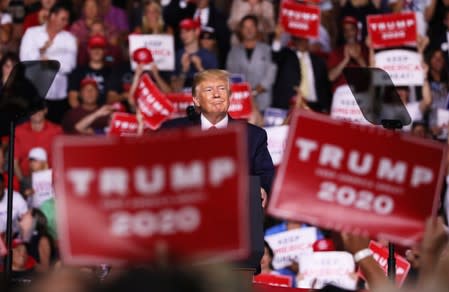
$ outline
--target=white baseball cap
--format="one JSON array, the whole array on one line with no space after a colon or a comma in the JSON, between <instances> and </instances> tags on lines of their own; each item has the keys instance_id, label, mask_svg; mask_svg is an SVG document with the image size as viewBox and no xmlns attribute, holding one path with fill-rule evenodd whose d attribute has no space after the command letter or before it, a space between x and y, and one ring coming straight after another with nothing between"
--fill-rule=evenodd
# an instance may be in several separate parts
<instances>
[{"instance_id":1,"label":"white baseball cap","mask_svg":"<svg viewBox=\"0 0 449 292\"><path fill-rule=\"evenodd\" d=\"M45 149L41 147L35 147L30 150L28 155L28 159L32 160L31 159L39 161L47 161L47 153Z\"/></svg>"}]
</instances>

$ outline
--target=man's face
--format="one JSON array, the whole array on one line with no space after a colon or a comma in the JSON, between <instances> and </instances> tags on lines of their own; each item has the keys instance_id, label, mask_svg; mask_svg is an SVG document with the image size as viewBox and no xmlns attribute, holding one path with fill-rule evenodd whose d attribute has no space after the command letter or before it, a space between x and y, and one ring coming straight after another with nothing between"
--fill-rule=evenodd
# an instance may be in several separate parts
<instances>
[{"instance_id":1,"label":"man's face","mask_svg":"<svg viewBox=\"0 0 449 292\"><path fill-rule=\"evenodd\" d=\"M89 59L92 61L94 61L98 62L103 61L104 57L104 50L103 48L95 47L88 50L89 55Z\"/></svg>"},{"instance_id":2,"label":"man's face","mask_svg":"<svg viewBox=\"0 0 449 292\"><path fill-rule=\"evenodd\" d=\"M45 116L47 112L46 108L37 112L32 115L31 114L30 121L33 123L39 123L44 121L45 120Z\"/></svg>"},{"instance_id":3,"label":"man's face","mask_svg":"<svg viewBox=\"0 0 449 292\"><path fill-rule=\"evenodd\" d=\"M98 96L98 92L97 88L93 85L91 84L87 84L81 88L80 92L83 104L90 105L96 104Z\"/></svg>"},{"instance_id":4,"label":"man's face","mask_svg":"<svg viewBox=\"0 0 449 292\"><path fill-rule=\"evenodd\" d=\"M180 37L182 41L185 46L190 45L198 40L197 30L195 29L181 29L180 33Z\"/></svg>"},{"instance_id":5,"label":"man's face","mask_svg":"<svg viewBox=\"0 0 449 292\"><path fill-rule=\"evenodd\" d=\"M68 11L64 10L60 10L59 12L51 14L49 21L49 25L57 31L59 32L63 30L67 26L69 19L69 15Z\"/></svg>"},{"instance_id":6,"label":"man's face","mask_svg":"<svg viewBox=\"0 0 449 292\"><path fill-rule=\"evenodd\" d=\"M230 103L230 94L228 85L228 81L224 79L215 78L215 79L206 80L202 82L197 86L196 91L196 95L194 98L194 102L197 107L201 108L201 111L205 114L226 114L228 110Z\"/></svg>"},{"instance_id":7,"label":"man's face","mask_svg":"<svg viewBox=\"0 0 449 292\"><path fill-rule=\"evenodd\" d=\"M242 33L243 40L255 40L257 37L257 28L253 20L248 19L242 23L241 33Z\"/></svg>"}]
</instances>

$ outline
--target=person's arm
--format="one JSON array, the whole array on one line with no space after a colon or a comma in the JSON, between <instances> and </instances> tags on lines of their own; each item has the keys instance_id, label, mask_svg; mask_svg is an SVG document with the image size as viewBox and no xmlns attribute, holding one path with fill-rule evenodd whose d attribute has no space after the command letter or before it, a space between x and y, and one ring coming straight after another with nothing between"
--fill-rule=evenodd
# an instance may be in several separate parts
<instances>
[{"instance_id":1,"label":"person's arm","mask_svg":"<svg viewBox=\"0 0 449 292\"><path fill-rule=\"evenodd\" d=\"M346 67L350 60L350 56L348 55L346 47L345 48L344 52L345 51L343 60L340 62L335 66L329 70L328 77L331 82L335 81L342 73L343 69Z\"/></svg>"},{"instance_id":2,"label":"person's arm","mask_svg":"<svg viewBox=\"0 0 449 292\"><path fill-rule=\"evenodd\" d=\"M419 104L419 108L421 113L423 114L427 112L427 111L430 107L432 103L432 96L430 86L428 80L424 80L422 87L422 99Z\"/></svg>"},{"instance_id":3,"label":"person's arm","mask_svg":"<svg viewBox=\"0 0 449 292\"><path fill-rule=\"evenodd\" d=\"M20 219L19 224L22 237L25 241L29 241L30 237L31 239L33 228L33 218L31 212L32 211L26 211L28 212L24 213Z\"/></svg>"},{"instance_id":4,"label":"person's arm","mask_svg":"<svg viewBox=\"0 0 449 292\"><path fill-rule=\"evenodd\" d=\"M79 92L74 90L70 90L68 94L68 101L71 108L75 108L79 106L80 105L79 98Z\"/></svg>"},{"instance_id":5,"label":"person's arm","mask_svg":"<svg viewBox=\"0 0 449 292\"><path fill-rule=\"evenodd\" d=\"M65 43L63 52L59 58L60 65L61 65L59 73L69 74L76 66L78 45L76 39L76 38L71 35L70 36L64 39Z\"/></svg>"},{"instance_id":6,"label":"person's arm","mask_svg":"<svg viewBox=\"0 0 449 292\"><path fill-rule=\"evenodd\" d=\"M46 272L49 270L51 261L51 247L49 238L45 236L42 236L39 241L38 244L38 250L40 261L36 266L36 270L39 272Z\"/></svg>"},{"instance_id":7,"label":"person's arm","mask_svg":"<svg viewBox=\"0 0 449 292\"><path fill-rule=\"evenodd\" d=\"M23 174L23 170L22 172L19 161L16 159L14 159L14 172L17 177L19 180L20 181L24 178Z\"/></svg>"},{"instance_id":8,"label":"person's arm","mask_svg":"<svg viewBox=\"0 0 449 292\"><path fill-rule=\"evenodd\" d=\"M106 116L112 113L113 109L111 105L104 105L94 112L88 115L76 123L74 127L77 132L81 134L92 135L94 132L92 128L90 128L91 124L97 119L101 117Z\"/></svg>"},{"instance_id":9,"label":"person's arm","mask_svg":"<svg viewBox=\"0 0 449 292\"><path fill-rule=\"evenodd\" d=\"M160 75L158 68L155 62L153 62L153 63L151 66L151 70L152 76L156 82L156 83L160 90L164 93L168 93L172 91L171 87L168 84Z\"/></svg>"},{"instance_id":10,"label":"person's arm","mask_svg":"<svg viewBox=\"0 0 449 292\"><path fill-rule=\"evenodd\" d=\"M427 220L423 238L420 250L420 270L418 280L418 286L421 291L426 291L426 286L433 281L434 274L440 257L443 251L448 244L449 240L449 233L441 217L436 218L432 217Z\"/></svg>"},{"instance_id":11,"label":"person's arm","mask_svg":"<svg viewBox=\"0 0 449 292\"><path fill-rule=\"evenodd\" d=\"M437 4L437 0L430 0L430 1L429 5L425 7L424 13L425 21L428 22L433 18L435 10Z\"/></svg>"},{"instance_id":12,"label":"person's arm","mask_svg":"<svg viewBox=\"0 0 449 292\"><path fill-rule=\"evenodd\" d=\"M40 54L39 49L33 38L32 33L32 31L28 30L27 30L22 38L20 46L19 56L21 61L34 60L39 60L40 58Z\"/></svg>"},{"instance_id":13,"label":"person's arm","mask_svg":"<svg viewBox=\"0 0 449 292\"><path fill-rule=\"evenodd\" d=\"M138 82L143 72L143 66L139 64L136 68L133 77L132 84L131 84L128 96L128 103L130 106L132 111L135 112L136 112L136 105L134 97L135 91L137 88Z\"/></svg>"},{"instance_id":14,"label":"person's arm","mask_svg":"<svg viewBox=\"0 0 449 292\"><path fill-rule=\"evenodd\" d=\"M394 288L394 287L386 276L384 272L379 265L374 259L372 255L368 249L370 239L364 237L346 233L342 233L341 236L345 249L356 257L357 254L358 259L354 259L359 266L363 273L369 286L371 291L382 291ZM361 257L362 253L365 253L365 255Z\"/></svg>"},{"instance_id":15,"label":"person's arm","mask_svg":"<svg viewBox=\"0 0 449 292\"><path fill-rule=\"evenodd\" d=\"M255 143L256 150L253 162L254 170L254 175L260 176L261 182L261 186L269 195L271 191L271 187L274 175L274 167L267 145L267 135L265 130L259 128L262 132L258 137Z\"/></svg>"}]
</instances>

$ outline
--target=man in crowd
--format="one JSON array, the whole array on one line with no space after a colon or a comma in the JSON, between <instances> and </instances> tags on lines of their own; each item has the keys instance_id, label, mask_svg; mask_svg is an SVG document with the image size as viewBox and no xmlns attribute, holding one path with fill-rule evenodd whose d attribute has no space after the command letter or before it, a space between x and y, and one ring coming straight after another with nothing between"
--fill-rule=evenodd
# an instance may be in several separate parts
<instances>
[{"instance_id":1,"label":"man in crowd","mask_svg":"<svg viewBox=\"0 0 449 292\"><path fill-rule=\"evenodd\" d=\"M106 95L108 91L109 80L111 75L111 69L105 65L105 50L107 43L106 38L100 35L90 37L88 44L88 50L89 60L87 66L77 66L74 71L70 74L69 81L69 88L68 97L71 108L75 108L79 106L80 84L83 79L87 77L93 79L97 82L99 93L98 102L99 106L105 104L106 100Z\"/></svg>"},{"instance_id":2,"label":"man in crowd","mask_svg":"<svg viewBox=\"0 0 449 292\"><path fill-rule=\"evenodd\" d=\"M68 108L67 97L68 75L76 66L77 48L77 42L75 37L70 33L64 30L68 23L69 19L69 9L60 3L56 3L50 10L48 20L44 25L29 28L23 36L20 48L20 61L45 60L56 60L60 62L60 68L47 94L46 98L48 106L48 119L59 124L64 113Z\"/></svg>"},{"instance_id":3,"label":"man in crowd","mask_svg":"<svg viewBox=\"0 0 449 292\"><path fill-rule=\"evenodd\" d=\"M31 233L33 226L33 219L30 211L27 206L26 202L18 192L13 192L13 203L12 220L13 234L17 234L20 233L21 237L28 240L31 235ZM6 232L7 216L7 190L5 187L5 180L3 175L0 175L0 235Z\"/></svg>"},{"instance_id":4,"label":"man in crowd","mask_svg":"<svg viewBox=\"0 0 449 292\"><path fill-rule=\"evenodd\" d=\"M62 133L61 127L47 120L46 119L47 110L45 107L31 115L31 116L29 121L20 125L16 128L15 147L15 165L14 169L16 175L21 181L24 177L29 175L29 166L28 155L30 150L35 147L41 147L48 153L48 161L51 161L51 149L54 138Z\"/></svg>"},{"instance_id":5,"label":"man in crowd","mask_svg":"<svg viewBox=\"0 0 449 292\"><path fill-rule=\"evenodd\" d=\"M206 69L211 69L218 68L218 64L217 57L208 50L200 48L199 41L200 29L200 25L198 21L191 19L184 19L180 24L180 34L183 45L183 48L178 51L175 58L176 68L175 72L176 74L175 81L172 87L176 90L179 90L184 87L188 87L192 86L193 77L195 73L200 72Z\"/></svg>"},{"instance_id":6,"label":"man in crowd","mask_svg":"<svg viewBox=\"0 0 449 292\"><path fill-rule=\"evenodd\" d=\"M277 64L278 68L276 80L273 90L273 107L288 109L293 102L291 98L298 95L306 101L308 106L314 110L322 112L329 112L331 103L331 91L326 64L321 57L315 55L310 53L309 40L304 38L292 37L292 48L281 48L280 41L280 34L278 34L273 46L273 57ZM296 86L299 92L295 91Z\"/></svg>"},{"instance_id":7,"label":"man in crowd","mask_svg":"<svg viewBox=\"0 0 449 292\"><path fill-rule=\"evenodd\" d=\"M238 122L228 116L228 111L230 104L230 87L229 72L216 69L206 70L196 74L193 81L192 91L193 101L195 105L201 112L201 114L187 118L181 118L168 121L161 128L169 128L193 126L199 126L203 130L207 130L217 128L225 128L230 124ZM246 123L247 127L249 169L250 175L260 176L261 184L262 206L265 206L267 202L267 195L270 191L274 173L274 168L272 160L267 148L267 135L264 130L256 126Z\"/></svg>"}]
</instances>

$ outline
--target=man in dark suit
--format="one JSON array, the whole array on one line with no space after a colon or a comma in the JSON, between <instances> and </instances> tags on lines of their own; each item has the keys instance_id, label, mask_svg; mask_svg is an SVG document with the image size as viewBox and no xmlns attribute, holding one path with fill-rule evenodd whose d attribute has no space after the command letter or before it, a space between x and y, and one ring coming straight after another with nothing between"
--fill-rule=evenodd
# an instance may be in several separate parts
<instances>
[{"instance_id":1,"label":"man in dark suit","mask_svg":"<svg viewBox=\"0 0 449 292\"><path fill-rule=\"evenodd\" d=\"M230 103L230 87L229 72L222 70L212 69L200 72L195 75L192 88L193 101L195 105L201 112L199 115L193 114L185 118L180 118L168 121L162 125L162 129L192 126L201 127L202 131L217 128L226 128L229 123L238 123L239 121L233 120L227 113ZM247 126L248 149L249 169L250 175L260 176L261 182L261 186L262 206L265 207L267 200L267 195L270 191L274 173L274 168L272 160L267 148L267 134L263 129L245 122Z\"/></svg>"},{"instance_id":2,"label":"man in dark suit","mask_svg":"<svg viewBox=\"0 0 449 292\"><path fill-rule=\"evenodd\" d=\"M276 44L276 40L273 44L273 59L276 63L278 68L276 80L273 89L273 107L288 109L292 103L291 99L299 93L305 100L310 108L316 111L323 112L329 112L331 104L331 89L328 77L326 63L319 57L309 52L309 43L308 39L293 37L292 40L293 45L292 49L284 47L280 49L280 43Z\"/></svg>"}]
</instances>

